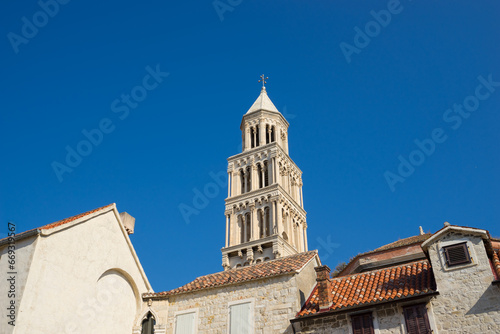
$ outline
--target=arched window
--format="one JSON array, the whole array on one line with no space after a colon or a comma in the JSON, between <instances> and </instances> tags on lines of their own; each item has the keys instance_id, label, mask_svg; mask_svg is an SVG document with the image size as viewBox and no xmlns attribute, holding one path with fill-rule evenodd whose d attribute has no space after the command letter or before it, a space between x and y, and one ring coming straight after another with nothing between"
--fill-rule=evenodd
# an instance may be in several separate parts
<instances>
[{"instance_id":1,"label":"arched window","mask_svg":"<svg viewBox=\"0 0 500 334\"><path fill-rule=\"evenodd\" d=\"M275 126L271 126L271 128L270 141L273 142L275 141Z\"/></svg>"},{"instance_id":2,"label":"arched window","mask_svg":"<svg viewBox=\"0 0 500 334\"><path fill-rule=\"evenodd\" d=\"M271 235L270 230L270 212L269 207L266 207L264 210L265 214L264 215L265 219L264 223L265 227L265 236L267 236Z\"/></svg>"},{"instance_id":3,"label":"arched window","mask_svg":"<svg viewBox=\"0 0 500 334\"><path fill-rule=\"evenodd\" d=\"M246 241L250 241L251 235L251 222L250 213L246 213L245 218L246 230L246 234L245 239Z\"/></svg>"},{"instance_id":4,"label":"arched window","mask_svg":"<svg viewBox=\"0 0 500 334\"><path fill-rule=\"evenodd\" d=\"M244 237L244 219L242 215L239 215L238 218L238 222L240 230L240 243L244 243L245 242Z\"/></svg>"},{"instance_id":5,"label":"arched window","mask_svg":"<svg viewBox=\"0 0 500 334\"><path fill-rule=\"evenodd\" d=\"M155 320L152 314L149 312L146 317L142 322L142 327L141 334L154 334L154 330Z\"/></svg>"},{"instance_id":6,"label":"arched window","mask_svg":"<svg viewBox=\"0 0 500 334\"><path fill-rule=\"evenodd\" d=\"M265 237L265 230L263 217L263 213L261 209L259 209L258 212L259 231L260 235L258 236L261 238Z\"/></svg>"},{"instance_id":7,"label":"arched window","mask_svg":"<svg viewBox=\"0 0 500 334\"><path fill-rule=\"evenodd\" d=\"M256 142L256 147L260 146L260 137L259 139L260 133L259 133L260 131L259 126L257 126L256 125L255 130L256 136L255 134Z\"/></svg>"},{"instance_id":8,"label":"arched window","mask_svg":"<svg viewBox=\"0 0 500 334\"><path fill-rule=\"evenodd\" d=\"M254 132L255 130L252 126L250 129L250 134L251 148L254 148L255 146L255 137Z\"/></svg>"},{"instance_id":9,"label":"arched window","mask_svg":"<svg viewBox=\"0 0 500 334\"><path fill-rule=\"evenodd\" d=\"M269 175L268 171L269 167L267 161L265 161L264 164L264 170L263 168L264 175L263 186L268 186L269 184L269 178L268 173Z\"/></svg>"},{"instance_id":10,"label":"arched window","mask_svg":"<svg viewBox=\"0 0 500 334\"><path fill-rule=\"evenodd\" d=\"M270 135L271 130L269 125L266 125L266 144L269 144L270 142L270 141L271 133Z\"/></svg>"},{"instance_id":11,"label":"arched window","mask_svg":"<svg viewBox=\"0 0 500 334\"><path fill-rule=\"evenodd\" d=\"M258 172L259 188L262 188L263 186L263 182L264 180L262 178L262 168L261 164L257 164L258 168L257 172Z\"/></svg>"},{"instance_id":12,"label":"arched window","mask_svg":"<svg viewBox=\"0 0 500 334\"><path fill-rule=\"evenodd\" d=\"M243 170L240 170L240 174L241 188L241 194L245 193L245 175Z\"/></svg>"}]
</instances>

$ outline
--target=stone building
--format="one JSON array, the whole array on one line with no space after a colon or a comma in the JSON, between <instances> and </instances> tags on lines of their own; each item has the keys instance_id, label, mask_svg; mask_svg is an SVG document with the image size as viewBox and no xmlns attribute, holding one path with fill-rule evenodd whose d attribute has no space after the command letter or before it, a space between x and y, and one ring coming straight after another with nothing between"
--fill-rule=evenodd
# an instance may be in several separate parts
<instances>
[{"instance_id":1,"label":"stone building","mask_svg":"<svg viewBox=\"0 0 500 334\"><path fill-rule=\"evenodd\" d=\"M425 234L401 240L355 257L337 277L330 278L330 269L326 266L317 267L317 285L292 323L296 333L361 333L441 333L500 333L500 240L491 238L487 231L468 227L453 226L446 223L445 227L433 234Z\"/></svg>"}]
</instances>

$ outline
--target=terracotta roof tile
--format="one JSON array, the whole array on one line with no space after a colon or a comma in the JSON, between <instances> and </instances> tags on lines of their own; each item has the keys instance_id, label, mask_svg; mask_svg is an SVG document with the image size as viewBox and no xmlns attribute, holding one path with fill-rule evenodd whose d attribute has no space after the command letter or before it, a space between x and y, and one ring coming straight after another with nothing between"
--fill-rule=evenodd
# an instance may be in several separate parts
<instances>
[{"instance_id":1,"label":"terracotta roof tile","mask_svg":"<svg viewBox=\"0 0 500 334\"><path fill-rule=\"evenodd\" d=\"M113 205L114 204L111 204L104 206L87 212L64 219L50 224L45 225L39 228L40 229L50 229L70 222L94 213L109 207Z\"/></svg>"},{"instance_id":2,"label":"terracotta roof tile","mask_svg":"<svg viewBox=\"0 0 500 334\"><path fill-rule=\"evenodd\" d=\"M272 277L297 272L315 256L317 255L317 251L310 251L289 256L252 265L220 272L199 277L187 284L178 288L168 291L153 293L147 293L143 294L143 298L154 297L159 297L172 295L199 290L204 289L249 281L257 279Z\"/></svg>"},{"instance_id":3,"label":"terracotta roof tile","mask_svg":"<svg viewBox=\"0 0 500 334\"><path fill-rule=\"evenodd\" d=\"M495 250L493 251L492 262L493 266L495 270L497 280L500 280L500 250L495 251Z\"/></svg>"},{"instance_id":4,"label":"terracotta roof tile","mask_svg":"<svg viewBox=\"0 0 500 334\"><path fill-rule=\"evenodd\" d=\"M359 307L381 302L402 299L414 296L428 294L436 291L435 283L431 267L427 260L422 260L411 263L358 274L331 279L331 283L333 303L328 311L338 310L355 307ZM298 317L319 313L318 288L317 285L297 316Z\"/></svg>"},{"instance_id":5,"label":"terracotta roof tile","mask_svg":"<svg viewBox=\"0 0 500 334\"><path fill-rule=\"evenodd\" d=\"M36 228L18 233L16 236L16 240L20 240L27 236L33 235L34 234L38 234L37 230L46 230L51 229L56 227L70 222L86 216L104 209L114 205L114 203L80 214L52 223ZM4 239L0 239L0 243L4 243L8 238L2 238Z\"/></svg>"},{"instance_id":6,"label":"terracotta roof tile","mask_svg":"<svg viewBox=\"0 0 500 334\"><path fill-rule=\"evenodd\" d=\"M398 240L389 244L382 246L371 252L386 250L399 247L406 246L417 243L421 243L423 242L432 236L431 232L426 234L414 236Z\"/></svg>"}]
</instances>

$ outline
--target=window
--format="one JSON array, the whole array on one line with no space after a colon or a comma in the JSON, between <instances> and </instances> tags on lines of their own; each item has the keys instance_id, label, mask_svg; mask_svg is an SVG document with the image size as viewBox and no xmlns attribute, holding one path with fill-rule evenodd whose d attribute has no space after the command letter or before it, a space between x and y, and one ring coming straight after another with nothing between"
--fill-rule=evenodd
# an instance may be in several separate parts
<instances>
[{"instance_id":1,"label":"window","mask_svg":"<svg viewBox=\"0 0 500 334\"><path fill-rule=\"evenodd\" d=\"M177 314L175 318L175 334L195 334L195 328L196 312L191 312L187 313Z\"/></svg>"},{"instance_id":2,"label":"window","mask_svg":"<svg viewBox=\"0 0 500 334\"><path fill-rule=\"evenodd\" d=\"M372 315L371 313L365 313L363 314L351 315L351 319L353 334L374 334L374 331Z\"/></svg>"},{"instance_id":3,"label":"window","mask_svg":"<svg viewBox=\"0 0 500 334\"><path fill-rule=\"evenodd\" d=\"M462 242L464 243L456 244L449 246L443 247L447 265L450 267L462 264L466 264L471 263L471 260L466 242Z\"/></svg>"},{"instance_id":4,"label":"window","mask_svg":"<svg viewBox=\"0 0 500 334\"><path fill-rule=\"evenodd\" d=\"M235 304L229 305L229 334L253 334L252 313L252 302L244 302L246 303Z\"/></svg>"},{"instance_id":5,"label":"window","mask_svg":"<svg viewBox=\"0 0 500 334\"><path fill-rule=\"evenodd\" d=\"M432 333L429 323L427 315L427 310L425 304L421 304L417 305L408 306L403 308L406 325L407 331L408 334L428 334Z\"/></svg>"},{"instance_id":6,"label":"window","mask_svg":"<svg viewBox=\"0 0 500 334\"><path fill-rule=\"evenodd\" d=\"M142 322L141 326L142 326L141 334L153 334L154 332L154 328L155 322L154 318L151 313L148 313L148 314Z\"/></svg>"}]
</instances>

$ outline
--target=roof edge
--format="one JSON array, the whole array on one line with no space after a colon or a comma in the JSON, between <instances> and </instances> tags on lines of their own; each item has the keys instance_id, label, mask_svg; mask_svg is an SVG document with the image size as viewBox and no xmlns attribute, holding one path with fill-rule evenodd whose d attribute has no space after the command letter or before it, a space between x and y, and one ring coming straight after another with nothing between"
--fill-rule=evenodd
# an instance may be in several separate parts
<instances>
[{"instance_id":1,"label":"roof edge","mask_svg":"<svg viewBox=\"0 0 500 334\"><path fill-rule=\"evenodd\" d=\"M364 304L347 307L331 310L321 312L317 312L313 314L305 315L300 317L296 317L290 320L290 322L297 322L317 317L323 317L331 315L340 313L347 312L358 309L365 309L385 304L416 299L429 296L439 295L439 291L429 291L407 297L403 297L395 298L388 300L377 302L364 303Z\"/></svg>"},{"instance_id":2,"label":"roof edge","mask_svg":"<svg viewBox=\"0 0 500 334\"><path fill-rule=\"evenodd\" d=\"M421 244L422 249L425 251L427 250L431 243L435 242L438 239L443 235L452 231L457 231L463 233L477 235L481 236L485 240L489 240L489 234L487 230L480 229L460 226L454 225L446 226L433 234L432 236Z\"/></svg>"}]
</instances>

